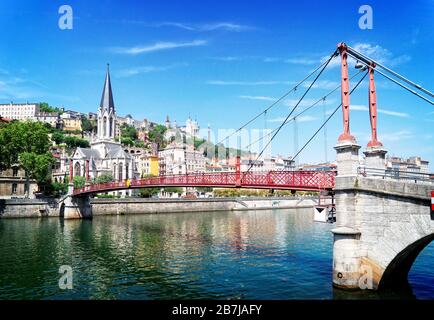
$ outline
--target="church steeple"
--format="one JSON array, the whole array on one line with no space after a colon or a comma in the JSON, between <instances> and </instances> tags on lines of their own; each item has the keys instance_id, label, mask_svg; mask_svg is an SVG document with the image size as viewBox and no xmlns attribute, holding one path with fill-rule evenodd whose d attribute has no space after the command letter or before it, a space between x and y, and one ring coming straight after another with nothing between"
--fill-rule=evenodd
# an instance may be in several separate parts
<instances>
[{"instance_id":1,"label":"church steeple","mask_svg":"<svg viewBox=\"0 0 434 320\"><path fill-rule=\"evenodd\" d=\"M113 97L111 85L109 68L109 64L107 64L107 68L104 86L101 100L100 105L100 109L109 111L114 111L115 108L113 100Z\"/></svg>"},{"instance_id":2,"label":"church steeple","mask_svg":"<svg viewBox=\"0 0 434 320\"><path fill-rule=\"evenodd\" d=\"M99 109L98 110L98 118L97 122L98 130L98 139L108 141L114 141L116 134L117 121L111 85L109 68L109 64L107 64L107 69L103 91Z\"/></svg>"}]
</instances>

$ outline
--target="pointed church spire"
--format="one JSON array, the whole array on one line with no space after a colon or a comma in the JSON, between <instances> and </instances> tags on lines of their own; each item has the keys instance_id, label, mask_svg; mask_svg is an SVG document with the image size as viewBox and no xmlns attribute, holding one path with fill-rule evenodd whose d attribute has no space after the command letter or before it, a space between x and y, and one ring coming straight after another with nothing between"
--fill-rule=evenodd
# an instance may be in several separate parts
<instances>
[{"instance_id":1,"label":"pointed church spire","mask_svg":"<svg viewBox=\"0 0 434 320\"><path fill-rule=\"evenodd\" d=\"M102 96L100 105L100 109L104 110L105 109L108 111L114 110L114 106L112 90L111 85L109 69L109 64L107 64L107 69L105 81Z\"/></svg>"}]
</instances>

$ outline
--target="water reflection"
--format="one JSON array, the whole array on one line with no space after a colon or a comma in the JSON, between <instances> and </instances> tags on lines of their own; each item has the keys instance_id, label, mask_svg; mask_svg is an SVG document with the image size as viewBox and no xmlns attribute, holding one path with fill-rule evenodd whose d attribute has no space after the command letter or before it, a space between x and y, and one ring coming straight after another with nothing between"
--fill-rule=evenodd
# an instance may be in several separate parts
<instances>
[{"instance_id":1,"label":"water reflection","mask_svg":"<svg viewBox=\"0 0 434 320\"><path fill-rule=\"evenodd\" d=\"M95 218L91 221L60 221L56 219L26 220L0 220L0 257L0 299L168 299L174 298L187 299L205 298L218 299L325 299L372 298L364 293L351 294L337 291L331 287L332 242L331 225L313 222L311 209L284 210L146 215L133 215ZM64 264L72 266L74 273L74 289L63 291L58 288L58 268Z\"/></svg>"}]
</instances>

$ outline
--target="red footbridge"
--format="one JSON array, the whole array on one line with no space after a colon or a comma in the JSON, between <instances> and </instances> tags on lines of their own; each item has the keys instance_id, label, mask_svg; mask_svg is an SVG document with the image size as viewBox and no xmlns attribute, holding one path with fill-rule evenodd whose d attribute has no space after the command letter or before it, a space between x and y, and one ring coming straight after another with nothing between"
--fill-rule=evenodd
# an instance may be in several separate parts
<instances>
[{"instance_id":1,"label":"red footbridge","mask_svg":"<svg viewBox=\"0 0 434 320\"><path fill-rule=\"evenodd\" d=\"M336 171L272 171L268 172L244 172L201 173L178 175L165 175L140 179L129 179L121 181L101 184L88 185L82 188L75 188L73 195L75 196L96 194L120 190L148 188L155 187L161 188L168 187L202 187L225 188L275 189L299 191L315 191L332 190L334 186L334 179L336 175Z\"/></svg>"}]
</instances>

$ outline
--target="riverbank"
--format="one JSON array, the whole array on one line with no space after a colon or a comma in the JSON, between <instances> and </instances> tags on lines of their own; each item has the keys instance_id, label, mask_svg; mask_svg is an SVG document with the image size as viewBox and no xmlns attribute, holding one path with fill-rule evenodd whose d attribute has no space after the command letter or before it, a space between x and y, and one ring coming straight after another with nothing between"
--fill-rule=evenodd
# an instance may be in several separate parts
<instances>
[{"instance_id":1,"label":"riverbank","mask_svg":"<svg viewBox=\"0 0 434 320\"><path fill-rule=\"evenodd\" d=\"M288 198L223 198L201 199L188 200L184 199L121 199L122 201L118 199L92 199L93 216L100 215L127 214L131 213L138 214L172 213L187 212L212 211L232 211L255 210L283 209L312 207L318 203L318 198L304 197L292 197Z\"/></svg>"},{"instance_id":2,"label":"riverbank","mask_svg":"<svg viewBox=\"0 0 434 320\"><path fill-rule=\"evenodd\" d=\"M306 208L312 207L318 204L318 197L285 197L255 198L257 197L245 198L240 198L228 198L186 199L150 199L136 198L114 199L92 199L91 201L93 216L112 215L137 214L174 213L189 212L214 211L232 211L255 210ZM0 218L30 218L59 217L60 213L59 204L53 199L13 199L9 200L0 200Z\"/></svg>"}]
</instances>

